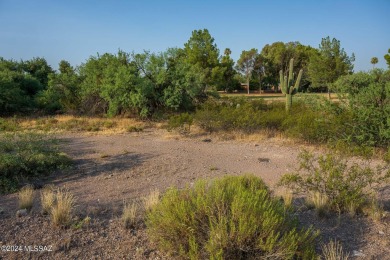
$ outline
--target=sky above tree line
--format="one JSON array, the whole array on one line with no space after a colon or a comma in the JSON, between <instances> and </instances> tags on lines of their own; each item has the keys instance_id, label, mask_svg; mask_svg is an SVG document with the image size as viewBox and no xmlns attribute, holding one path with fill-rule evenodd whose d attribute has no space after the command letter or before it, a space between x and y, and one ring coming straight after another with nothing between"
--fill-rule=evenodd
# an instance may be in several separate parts
<instances>
[{"instance_id":1,"label":"sky above tree line","mask_svg":"<svg viewBox=\"0 0 390 260\"><path fill-rule=\"evenodd\" d=\"M17 60L26 60L35 57L44 57L53 68L57 69L60 60L65 59L75 66L84 62L92 55L107 53L115 53L120 49L127 52L148 50L152 52L159 52L171 47L183 47L190 37L193 30L207 28L213 36L222 56L224 48L232 49L232 58L237 62L242 50L257 48L260 52L264 45L279 41L286 42L295 41L318 48L322 38L328 36L338 39L348 55L355 54L355 71L372 69L371 58L378 57L379 62L375 67L384 68L388 67L383 57L390 47L390 0L337 0L307 1L303 0L291 1L285 0L273 1L269 0L237 1L223 0L209 1L205 0L191 1L174 0L158 1L147 0L137 1L69 0L65 1L53 0L0 0L0 57Z\"/></svg>"}]
</instances>

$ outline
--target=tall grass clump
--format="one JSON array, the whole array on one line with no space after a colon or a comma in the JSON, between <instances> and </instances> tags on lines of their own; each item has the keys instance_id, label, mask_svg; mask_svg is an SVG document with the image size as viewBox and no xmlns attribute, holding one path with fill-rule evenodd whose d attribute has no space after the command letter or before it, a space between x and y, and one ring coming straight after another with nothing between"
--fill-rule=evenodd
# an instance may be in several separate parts
<instances>
[{"instance_id":1,"label":"tall grass clump","mask_svg":"<svg viewBox=\"0 0 390 260\"><path fill-rule=\"evenodd\" d=\"M181 190L174 188L169 189L163 196L161 200L147 215L146 223L150 238L158 245L159 249L174 257L178 257L186 259L298 259L311 259L315 257L314 242L316 235L312 229L303 230L297 229L297 223L291 213L280 200L271 197L269 190L261 179L251 175L237 177L229 176L209 182L202 180L196 182L192 188L187 187Z\"/></svg>"},{"instance_id":2,"label":"tall grass clump","mask_svg":"<svg viewBox=\"0 0 390 260\"><path fill-rule=\"evenodd\" d=\"M50 214L51 212L51 210L56 202L56 194L53 186L45 186L41 192L41 199L42 213L45 214Z\"/></svg>"},{"instance_id":3,"label":"tall grass clump","mask_svg":"<svg viewBox=\"0 0 390 260\"><path fill-rule=\"evenodd\" d=\"M332 240L327 244L322 245L322 255L324 260L348 260L349 258L349 254L344 252L342 245L340 242L335 240L335 241Z\"/></svg>"},{"instance_id":4,"label":"tall grass clump","mask_svg":"<svg viewBox=\"0 0 390 260\"><path fill-rule=\"evenodd\" d=\"M61 227L68 227L71 223L72 217L72 213L75 206L75 198L72 193L65 189L58 189L55 194L55 202L52 207L50 211L50 215L53 225Z\"/></svg>"},{"instance_id":5,"label":"tall grass clump","mask_svg":"<svg viewBox=\"0 0 390 260\"><path fill-rule=\"evenodd\" d=\"M129 204L130 203L125 203L124 206L122 216L121 218L124 226L126 228L130 228L134 226L137 220L137 213L139 213L139 209L137 205L138 204L133 203Z\"/></svg>"},{"instance_id":6,"label":"tall grass clump","mask_svg":"<svg viewBox=\"0 0 390 260\"><path fill-rule=\"evenodd\" d=\"M30 211L33 205L34 195L34 191L33 186L29 185L26 185L20 190L18 194L19 200L19 209L26 209L29 211Z\"/></svg>"},{"instance_id":7,"label":"tall grass clump","mask_svg":"<svg viewBox=\"0 0 390 260\"><path fill-rule=\"evenodd\" d=\"M154 206L158 204L160 198L160 194L159 190L155 189L156 190L151 191L148 195L143 198L143 201L144 209L147 211L151 210Z\"/></svg>"},{"instance_id":8,"label":"tall grass clump","mask_svg":"<svg viewBox=\"0 0 390 260\"><path fill-rule=\"evenodd\" d=\"M340 159L338 155L331 154L316 156L304 150L299 156L300 164L298 172L284 175L280 181L280 185L290 188L296 191L305 193L322 213L324 208L332 212L336 212L341 213L346 212L354 215L361 212L376 196L378 189L383 184L389 183L390 179L390 171L388 165L378 166L374 169L367 164L366 166L361 166L356 163L352 164L348 164L346 159Z\"/></svg>"},{"instance_id":9,"label":"tall grass clump","mask_svg":"<svg viewBox=\"0 0 390 260\"><path fill-rule=\"evenodd\" d=\"M31 134L12 134L6 135L0 137L0 193L7 193L16 191L19 187L19 183L39 178L50 173L55 170L64 168L70 164L70 160L68 156L58 150L58 144L53 140L43 135Z\"/></svg>"}]
</instances>

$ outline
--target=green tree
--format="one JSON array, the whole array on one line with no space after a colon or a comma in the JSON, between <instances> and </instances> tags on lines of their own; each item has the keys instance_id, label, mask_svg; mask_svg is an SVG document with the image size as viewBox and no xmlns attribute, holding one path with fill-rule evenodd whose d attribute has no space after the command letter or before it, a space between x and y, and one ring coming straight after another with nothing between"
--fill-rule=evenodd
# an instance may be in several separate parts
<instances>
[{"instance_id":1,"label":"green tree","mask_svg":"<svg viewBox=\"0 0 390 260\"><path fill-rule=\"evenodd\" d=\"M112 116L128 112L134 112L146 117L149 112L147 104L148 100L147 96L151 90L151 86L146 82L140 80L138 70L134 62L131 62L130 55L122 51L118 51L117 55L110 54L106 53L101 56L94 57L90 57L85 64L80 67L80 75L83 79L81 86L81 108L84 113L100 113Z\"/></svg>"},{"instance_id":2,"label":"green tree","mask_svg":"<svg viewBox=\"0 0 390 260\"><path fill-rule=\"evenodd\" d=\"M329 36L322 39L321 43L319 47L318 54L314 52L310 58L310 60L308 67L308 74L313 88L327 88L329 93L329 88L331 84L337 80L340 76L349 74L353 72L353 63L355 59L353 54L349 57L343 48L341 48L340 41L334 38L331 41Z\"/></svg>"},{"instance_id":3,"label":"green tree","mask_svg":"<svg viewBox=\"0 0 390 260\"><path fill-rule=\"evenodd\" d=\"M45 58L33 58L33 59L25 61L22 62L22 66L24 71L28 73L39 81L44 88L48 87L49 75L55 72L54 71L48 64Z\"/></svg>"},{"instance_id":4,"label":"green tree","mask_svg":"<svg viewBox=\"0 0 390 260\"><path fill-rule=\"evenodd\" d=\"M231 55L231 50L228 48L226 48L223 55L220 60L220 64L218 66L214 67L212 71L213 81L216 86L217 91L218 90L223 90L226 92L230 92L238 88L240 85L235 76L237 73L234 69L234 62L230 55Z\"/></svg>"},{"instance_id":5,"label":"green tree","mask_svg":"<svg viewBox=\"0 0 390 260\"><path fill-rule=\"evenodd\" d=\"M255 59L254 67L253 71L259 82L259 93L263 92L262 91L262 83L264 76L265 78L266 70L266 59L260 54L258 54Z\"/></svg>"},{"instance_id":6,"label":"green tree","mask_svg":"<svg viewBox=\"0 0 390 260\"><path fill-rule=\"evenodd\" d=\"M376 57L372 57L371 59L371 63L373 66L373 70L375 67L375 66L378 62L378 58Z\"/></svg>"},{"instance_id":7,"label":"green tree","mask_svg":"<svg viewBox=\"0 0 390 260\"><path fill-rule=\"evenodd\" d=\"M49 75L48 88L40 94L38 100L42 108L50 112L54 112L58 110L61 110L65 112L72 113L76 112L79 108L80 104L80 89L81 79L74 68L70 64L70 63L62 59L59 64L59 73L53 73Z\"/></svg>"},{"instance_id":8,"label":"green tree","mask_svg":"<svg viewBox=\"0 0 390 260\"><path fill-rule=\"evenodd\" d=\"M360 72L350 75L346 75L339 78L334 84L334 88L338 93L343 94L340 99L341 103L352 116L348 123L348 128L351 133L345 138L359 145L376 146L388 147L390 144L390 70L385 71L377 69L369 72Z\"/></svg>"},{"instance_id":9,"label":"green tree","mask_svg":"<svg viewBox=\"0 0 390 260\"><path fill-rule=\"evenodd\" d=\"M202 30L193 30L192 35L188 41L184 46L184 50L186 57L186 62L192 66L195 66L198 72L203 74L204 82L204 91L209 86L213 84L212 77L212 71L219 63L218 56L219 58L219 51L216 44L214 43L214 39L206 28Z\"/></svg>"},{"instance_id":10,"label":"green tree","mask_svg":"<svg viewBox=\"0 0 390 260\"><path fill-rule=\"evenodd\" d=\"M389 49L387 54L384 55L384 57L389 68L390 68L390 49Z\"/></svg>"},{"instance_id":11,"label":"green tree","mask_svg":"<svg viewBox=\"0 0 390 260\"><path fill-rule=\"evenodd\" d=\"M248 94L250 93L250 88L249 84L252 73L255 67L256 58L258 54L258 53L257 49L253 48L251 50L247 51L243 50L238 61L237 62L236 69L245 75L246 81L247 82Z\"/></svg>"},{"instance_id":12,"label":"green tree","mask_svg":"<svg viewBox=\"0 0 390 260\"><path fill-rule=\"evenodd\" d=\"M275 42L270 45L268 44L263 47L261 54L264 60L264 65L265 71L264 80L266 84L276 86L279 82L279 70L287 71L289 68L289 63L292 57L294 60L294 73L297 74L299 73L299 68L306 70L312 53L317 51L315 49L309 46L305 46L298 42L290 42L286 43L280 42ZM307 85L308 80L305 72L302 77L302 81L303 85Z\"/></svg>"},{"instance_id":13,"label":"green tree","mask_svg":"<svg viewBox=\"0 0 390 260\"><path fill-rule=\"evenodd\" d=\"M8 115L12 113L28 112L35 108L35 98L38 93L44 88L39 81L31 75L23 71L22 65L20 62L16 62L12 60L6 60L0 57L0 114Z\"/></svg>"}]
</instances>

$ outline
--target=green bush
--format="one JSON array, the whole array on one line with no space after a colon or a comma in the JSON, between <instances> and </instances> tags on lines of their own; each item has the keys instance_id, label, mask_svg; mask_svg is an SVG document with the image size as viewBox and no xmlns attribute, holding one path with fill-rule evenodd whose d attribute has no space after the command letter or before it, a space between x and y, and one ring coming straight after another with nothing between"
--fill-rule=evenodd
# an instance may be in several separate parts
<instances>
[{"instance_id":1,"label":"green bush","mask_svg":"<svg viewBox=\"0 0 390 260\"><path fill-rule=\"evenodd\" d=\"M191 115L188 113L181 113L181 114L173 116L169 119L168 125L168 129L170 130L175 129L179 129L180 132L185 133L189 133L191 129L191 127L193 123L193 115Z\"/></svg>"},{"instance_id":2,"label":"green bush","mask_svg":"<svg viewBox=\"0 0 390 260\"><path fill-rule=\"evenodd\" d=\"M315 257L314 242L317 236L312 229L298 230L296 221L289 210L285 208L282 202L271 197L269 190L261 179L254 176L249 175L239 177L229 176L209 182L200 180L196 182L193 188L188 187L182 190L171 188L166 192L159 203L148 213L146 222L150 238L158 245L159 249L171 255L186 259L296 259L311 259Z\"/></svg>"},{"instance_id":3,"label":"green bush","mask_svg":"<svg viewBox=\"0 0 390 260\"><path fill-rule=\"evenodd\" d=\"M376 197L376 192L379 185L384 184L390 180L390 171L388 165L382 166L378 166L375 170L367 166L363 167L356 164L348 165L346 160L341 159L334 155L316 156L304 150L300 155L300 167L298 172L282 176L279 184L285 186L298 192L304 192L308 197L316 193L318 197L326 200L328 204L326 208L333 212L343 213L347 212L353 215L362 211L365 205Z\"/></svg>"},{"instance_id":4,"label":"green bush","mask_svg":"<svg viewBox=\"0 0 390 260\"><path fill-rule=\"evenodd\" d=\"M347 75L342 77L336 81L333 87L339 93L342 104L351 114L352 119L345 123L349 125L350 133L348 137L352 143L369 146L386 147L390 146L390 70L385 71L377 69L369 72L361 72L351 75Z\"/></svg>"},{"instance_id":5,"label":"green bush","mask_svg":"<svg viewBox=\"0 0 390 260\"><path fill-rule=\"evenodd\" d=\"M42 176L48 174L57 169L64 168L70 164L70 159L66 154L59 152L54 140L52 140L40 135L27 134L23 135L5 135L0 138L0 193L14 192L19 188L19 184Z\"/></svg>"},{"instance_id":6,"label":"green bush","mask_svg":"<svg viewBox=\"0 0 390 260\"><path fill-rule=\"evenodd\" d=\"M0 131L9 132L13 132L17 130L18 130L18 123L16 119L14 118L6 119L8 118L0 118Z\"/></svg>"}]
</instances>

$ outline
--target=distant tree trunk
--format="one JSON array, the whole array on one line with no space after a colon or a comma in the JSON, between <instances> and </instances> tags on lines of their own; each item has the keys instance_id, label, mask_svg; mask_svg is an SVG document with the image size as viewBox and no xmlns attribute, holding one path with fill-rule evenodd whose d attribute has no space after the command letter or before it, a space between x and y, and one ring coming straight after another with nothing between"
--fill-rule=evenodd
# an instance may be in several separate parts
<instances>
[{"instance_id":1,"label":"distant tree trunk","mask_svg":"<svg viewBox=\"0 0 390 260\"><path fill-rule=\"evenodd\" d=\"M259 94L263 93L262 92L262 87L261 80L261 76L259 76Z\"/></svg>"}]
</instances>

